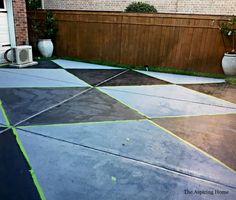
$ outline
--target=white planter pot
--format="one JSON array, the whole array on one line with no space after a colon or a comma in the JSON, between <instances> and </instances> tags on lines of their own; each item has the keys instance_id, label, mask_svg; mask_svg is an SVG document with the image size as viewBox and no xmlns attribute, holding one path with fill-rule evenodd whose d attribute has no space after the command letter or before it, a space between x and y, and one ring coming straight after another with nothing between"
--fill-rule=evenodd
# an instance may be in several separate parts
<instances>
[{"instance_id":1,"label":"white planter pot","mask_svg":"<svg viewBox=\"0 0 236 200\"><path fill-rule=\"evenodd\" d=\"M42 56L46 57L50 57L52 56L54 47L52 42L51 39L40 39L38 43L38 48Z\"/></svg>"},{"instance_id":2,"label":"white planter pot","mask_svg":"<svg viewBox=\"0 0 236 200\"><path fill-rule=\"evenodd\" d=\"M223 70L226 75L236 75L236 54L231 54L225 53L223 58L222 63Z\"/></svg>"}]
</instances>

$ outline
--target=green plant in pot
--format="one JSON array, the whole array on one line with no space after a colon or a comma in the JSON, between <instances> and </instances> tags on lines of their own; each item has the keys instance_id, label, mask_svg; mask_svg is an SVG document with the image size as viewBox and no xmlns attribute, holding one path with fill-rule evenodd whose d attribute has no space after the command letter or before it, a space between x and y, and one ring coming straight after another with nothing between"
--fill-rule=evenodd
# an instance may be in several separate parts
<instances>
[{"instance_id":1,"label":"green plant in pot","mask_svg":"<svg viewBox=\"0 0 236 200\"><path fill-rule=\"evenodd\" d=\"M220 30L222 33L231 44L231 51L225 53L223 58L222 60L222 64L223 70L226 75L236 75L236 46L235 42L236 32L236 17L234 16L232 17L230 17L227 22L221 24L220 26Z\"/></svg>"},{"instance_id":2,"label":"green plant in pot","mask_svg":"<svg viewBox=\"0 0 236 200\"><path fill-rule=\"evenodd\" d=\"M47 11L44 23L41 39L39 39L38 46L39 52L40 52L42 56L47 57L51 57L53 53L54 46L52 41L54 40L57 32L57 26L56 22L55 17L52 12L53 11Z\"/></svg>"}]
</instances>

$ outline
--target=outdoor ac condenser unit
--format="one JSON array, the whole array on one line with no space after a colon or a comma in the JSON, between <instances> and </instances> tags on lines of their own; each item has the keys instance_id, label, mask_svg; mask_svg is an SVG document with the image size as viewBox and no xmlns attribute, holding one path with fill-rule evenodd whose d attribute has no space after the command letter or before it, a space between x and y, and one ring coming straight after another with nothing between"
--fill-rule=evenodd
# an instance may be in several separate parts
<instances>
[{"instance_id":1,"label":"outdoor ac condenser unit","mask_svg":"<svg viewBox=\"0 0 236 200\"><path fill-rule=\"evenodd\" d=\"M20 67L25 67L37 64L37 62L33 62L32 47L28 45L24 45L20 46L16 46L12 48L12 55L13 59L12 60L12 64L10 65Z\"/></svg>"},{"instance_id":2,"label":"outdoor ac condenser unit","mask_svg":"<svg viewBox=\"0 0 236 200\"><path fill-rule=\"evenodd\" d=\"M25 46L19 46L13 47L13 62L18 65L20 65L32 62L33 61L32 54L32 47L27 45L23 45Z\"/></svg>"}]
</instances>

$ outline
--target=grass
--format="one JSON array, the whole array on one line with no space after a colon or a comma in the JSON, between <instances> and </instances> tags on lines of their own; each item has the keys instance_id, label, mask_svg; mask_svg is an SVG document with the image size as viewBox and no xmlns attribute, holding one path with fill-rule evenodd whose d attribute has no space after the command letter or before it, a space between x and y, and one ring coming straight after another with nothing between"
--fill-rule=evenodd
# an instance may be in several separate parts
<instances>
[{"instance_id":1,"label":"grass","mask_svg":"<svg viewBox=\"0 0 236 200\"><path fill-rule=\"evenodd\" d=\"M9 64L0 64L0 68L3 67L4 67Z\"/></svg>"},{"instance_id":2,"label":"grass","mask_svg":"<svg viewBox=\"0 0 236 200\"><path fill-rule=\"evenodd\" d=\"M233 77L229 77L225 78L225 79L227 83L236 85L236 76L231 76Z\"/></svg>"}]
</instances>

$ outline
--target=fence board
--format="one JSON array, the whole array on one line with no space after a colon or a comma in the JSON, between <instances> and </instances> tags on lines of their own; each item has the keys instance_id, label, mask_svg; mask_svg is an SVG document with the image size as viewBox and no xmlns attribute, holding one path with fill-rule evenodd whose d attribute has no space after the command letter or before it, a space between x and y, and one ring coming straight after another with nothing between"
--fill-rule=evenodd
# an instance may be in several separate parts
<instances>
[{"instance_id":1,"label":"fence board","mask_svg":"<svg viewBox=\"0 0 236 200\"><path fill-rule=\"evenodd\" d=\"M165 66L192 70L202 72L219 73L223 73L221 66L221 59L225 51L223 41L218 27L220 22L226 20L226 17L222 16L192 15L176 14L140 14L116 12L102 12L62 11L54 10L58 24L59 31L56 39L55 52L57 56L69 56L78 57L82 59L110 61L117 63L137 65ZM46 11L39 11L33 12L28 12L29 30L32 19L43 20Z\"/></svg>"}]
</instances>

